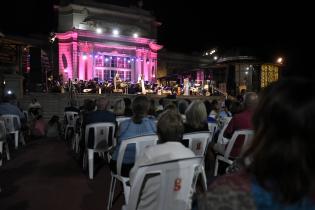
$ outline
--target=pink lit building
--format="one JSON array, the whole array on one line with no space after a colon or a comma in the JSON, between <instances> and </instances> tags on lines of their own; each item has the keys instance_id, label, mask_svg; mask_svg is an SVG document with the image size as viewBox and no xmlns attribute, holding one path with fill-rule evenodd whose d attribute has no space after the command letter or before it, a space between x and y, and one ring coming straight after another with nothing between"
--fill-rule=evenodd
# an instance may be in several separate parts
<instances>
[{"instance_id":1,"label":"pink lit building","mask_svg":"<svg viewBox=\"0 0 315 210\"><path fill-rule=\"evenodd\" d=\"M55 33L58 41L59 74L63 76L64 81L70 79L89 80L97 78L99 81L110 80L118 73L121 79L127 81L136 82L141 75L145 81L155 81L157 74L157 58L158 52L163 46L156 44L156 29L159 24L149 12L138 8L129 8L97 3L84 3L87 1L80 1L80 3L74 3L59 7L59 33Z\"/></svg>"}]
</instances>

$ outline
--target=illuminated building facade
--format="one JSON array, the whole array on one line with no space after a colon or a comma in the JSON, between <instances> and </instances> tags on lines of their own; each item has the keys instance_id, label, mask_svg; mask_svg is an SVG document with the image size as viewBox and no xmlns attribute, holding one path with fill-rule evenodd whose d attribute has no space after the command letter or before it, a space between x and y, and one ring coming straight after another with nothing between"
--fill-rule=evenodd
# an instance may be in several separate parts
<instances>
[{"instance_id":1,"label":"illuminated building facade","mask_svg":"<svg viewBox=\"0 0 315 210\"><path fill-rule=\"evenodd\" d=\"M127 8L105 4L93 3L86 4L84 0L79 3L73 3L59 7L59 33L55 33L58 41L59 73L63 78L64 81L70 79L88 80L97 79L100 81L111 81L118 72L121 79L125 81L137 82L138 78L142 76L144 80L154 82L157 74L157 58L158 52L163 46L156 44L156 31L159 24L149 12L138 8Z\"/></svg>"}]
</instances>

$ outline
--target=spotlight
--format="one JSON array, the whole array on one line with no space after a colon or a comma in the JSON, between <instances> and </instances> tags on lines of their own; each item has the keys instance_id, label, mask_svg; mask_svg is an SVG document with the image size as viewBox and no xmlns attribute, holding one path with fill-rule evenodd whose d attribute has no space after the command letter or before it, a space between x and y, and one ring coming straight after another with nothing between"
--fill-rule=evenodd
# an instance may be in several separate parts
<instances>
[{"instance_id":1,"label":"spotlight","mask_svg":"<svg viewBox=\"0 0 315 210\"><path fill-rule=\"evenodd\" d=\"M83 60L86 60L87 58L86 54L85 56L84 54L82 57Z\"/></svg>"},{"instance_id":2,"label":"spotlight","mask_svg":"<svg viewBox=\"0 0 315 210\"><path fill-rule=\"evenodd\" d=\"M219 58L216 56L214 56L214 60L217 60Z\"/></svg>"},{"instance_id":3,"label":"spotlight","mask_svg":"<svg viewBox=\"0 0 315 210\"><path fill-rule=\"evenodd\" d=\"M138 38L139 37L138 33L134 33L133 36L133 38Z\"/></svg>"},{"instance_id":4,"label":"spotlight","mask_svg":"<svg viewBox=\"0 0 315 210\"><path fill-rule=\"evenodd\" d=\"M113 33L114 36L118 36L119 34L119 30L118 29L114 29L112 33Z\"/></svg>"},{"instance_id":5,"label":"spotlight","mask_svg":"<svg viewBox=\"0 0 315 210\"><path fill-rule=\"evenodd\" d=\"M9 89L7 92L8 95L11 95L12 93L11 89L10 91Z\"/></svg>"},{"instance_id":6,"label":"spotlight","mask_svg":"<svg viewBox=\"0 0 315 210\"><path fill-rule=\"evenodd\" d=\"M102 29L101 28L97 28L96 31L97 34L101 34L102 33Z\"/></svg>"}]
</instances>

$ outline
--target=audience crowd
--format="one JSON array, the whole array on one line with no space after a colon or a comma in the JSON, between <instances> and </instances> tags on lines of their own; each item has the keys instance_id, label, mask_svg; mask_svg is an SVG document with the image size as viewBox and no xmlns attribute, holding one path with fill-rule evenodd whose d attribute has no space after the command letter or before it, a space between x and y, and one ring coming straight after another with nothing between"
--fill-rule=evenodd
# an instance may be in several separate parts
<instances>
[{"instance_id":1,"label":"audience crowd","mask_svg":"<svg viewBox=\"0 0 315 210\"><path fill-rule=\"evenodd\" d=\"M140 157L136 158L136 145L129 145L124 153L121 175L130 178L130 185L132 189L137 170L142 166L195 157L195 153L183 143L183 136L188 133L209 132L210 138L204 156L204 166L206 170L208 188L206 192L199 191L197 186L191 188L195 193L191 208L200 210L213 209L245 209L249 210L272 209L276 210L315 209L315 163L313 155L315 148L314 138L315 134L314 124L315 114L315 86L313 82L304 79L294 78L280 80L271 84L257 93L244 91L235 99L205 101L197 100L168 100L164 98L156 102L143 95L136 96L133 100L122 98L112 102L108 97L99 97L96 101L88 99L84 100L83 105L78 107L76 101L70 99L69 106L64 109L65 113L70 112L75 113L75 123L72 130L64 135L67 142L78 136L80 160L84 161L84 154L87 148L93 148L95 136L90 135L85 139L86 126L94 123L107 122L113 123L116 128L114 134L117 144L108 145L108 161L112 173L117 174L117 160L122 142L135 137L154 134L158 135L158 143L143 150ZM0 106L0 120L4 120L1 116L9 114L18 116L21 122L20 128L25 136L30 135L34 137L60 137L65 130L61 125L58 116L53 116L47 123L42 119L43 108L35 98L31 101L25 114L18 106L14 98L7 96L2 99ZM236 139L229 158L234 161L232 165L226 166L220 169L219 176L214 177L213 172L216 156L224 153L235 131L250 130L254 132L254 136L251 140L249 146L245 148L244 137L240 136ZM158 176L154 176L143 185L139 200L138 209L156 209L158 205L157 200L157 190L160 186ZM210 130L210 124L216 124L216 130ZM63 121L65 125L69 124L66 116ZM310 94L303 94L307 90Z\"/></svg>"}]
</instances>

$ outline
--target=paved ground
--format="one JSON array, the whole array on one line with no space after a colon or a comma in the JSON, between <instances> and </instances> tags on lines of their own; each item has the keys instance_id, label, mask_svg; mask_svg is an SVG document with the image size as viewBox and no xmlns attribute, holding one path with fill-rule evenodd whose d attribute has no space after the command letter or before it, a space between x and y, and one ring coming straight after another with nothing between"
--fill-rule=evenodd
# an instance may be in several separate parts
<instances>
[{"instance_id":1,"label":"paved ground","mask_svg":"<svg viewBox=\"0 0 315 210\"><path fill-rule=\"evenodd\" d=\"M48 210L52 209L57 210L106 210L108 193L110 181L110 173L107 165L101 160L96 161L98 169L95 173L95 177L92 181L88 179L87 172L82 171L81 164L76 158L67 145L62 141L54 139L39 139L31 142L16 151L11 149L12 160L6 161L0 169L0 184L2 188L0 195L0 210L23 210L27 209L36 210ZM112 209L116 210L120 209L123 201L123 196L120 196ZM119 186L115 191L120 191Z\"/></svg>"}]
</instances>

